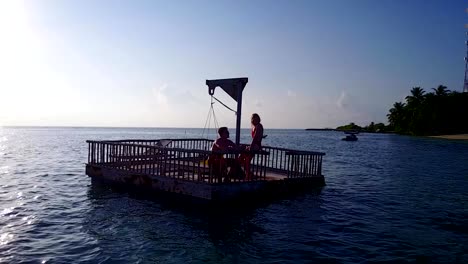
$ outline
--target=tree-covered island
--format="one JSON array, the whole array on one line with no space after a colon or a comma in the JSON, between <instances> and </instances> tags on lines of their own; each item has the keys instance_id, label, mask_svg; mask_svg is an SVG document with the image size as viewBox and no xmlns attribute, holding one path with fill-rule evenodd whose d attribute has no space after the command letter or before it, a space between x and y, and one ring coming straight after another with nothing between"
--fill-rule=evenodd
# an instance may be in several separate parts
<instances>
[{"instance_id":1,"label":"tree-covered island","mask_svg":"<svg viewBox=\"0 0 468 264\"><path fill-rule=\"evenodd\" d=\"M436 88L432 88L429 93L420 87L413 87L410 92L410 95L406 96L405 102L395 102L387 115L388 119L388 125L381 123L374 124L372 121L368 126L361 127L353 123L338 127L337 130L353 130L367 132L393 132L401 134L430 136L431 135L443 135L468 133L468 93L463 93L448 90L445 85L440 85Z\"/></svg>"}]
</instances>

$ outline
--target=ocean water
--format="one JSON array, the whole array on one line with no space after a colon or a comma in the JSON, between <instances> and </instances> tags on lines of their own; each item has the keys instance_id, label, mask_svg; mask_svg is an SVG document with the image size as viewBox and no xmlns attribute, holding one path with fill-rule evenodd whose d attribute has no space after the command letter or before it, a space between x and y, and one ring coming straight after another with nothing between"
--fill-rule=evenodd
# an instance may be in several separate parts
<instances>
[{"instance_id":1,"label":"ocean water","mask_svg":"<svg viewBox=\"0 0 468 264\"><path fill-rule=\"evenodd\" d=\"M165 138L180 138L201 137L202 129L116 128L32 128L0 128L0 263L261 263L391 263L398 262L421 263L468 263L468 142L378 134L360 134L357 142L340 141L342 134L337 132L294 130L266 130L265 145L326 152L323 169L327 185L304 194L259 205L215 211L172 204L158 199L143 199L131 193L113 191L106 186L93 184L84 172L87 155L86 139ZM249 131L244 131L244 142L248 141Z\"/></svg>"}]
</instances>

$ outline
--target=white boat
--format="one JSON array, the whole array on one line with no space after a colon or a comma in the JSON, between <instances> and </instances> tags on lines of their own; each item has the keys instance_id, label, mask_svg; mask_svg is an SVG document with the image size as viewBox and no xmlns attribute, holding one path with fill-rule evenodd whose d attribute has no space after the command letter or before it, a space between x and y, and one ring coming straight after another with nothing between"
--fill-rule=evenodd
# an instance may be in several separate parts
<instances>
[{"instance_id":1,"label":"white boat","mask_svg":"<svg viewBox=\"0 0 468 264\"><path fill-rule=\"evenodd\" d=\"M357 141L358 139L356 135L357 134L360 132L350 132L348 131L344 133L347 135L343 138L341 139L344 141Z\"/></svg>"}]
</instances>

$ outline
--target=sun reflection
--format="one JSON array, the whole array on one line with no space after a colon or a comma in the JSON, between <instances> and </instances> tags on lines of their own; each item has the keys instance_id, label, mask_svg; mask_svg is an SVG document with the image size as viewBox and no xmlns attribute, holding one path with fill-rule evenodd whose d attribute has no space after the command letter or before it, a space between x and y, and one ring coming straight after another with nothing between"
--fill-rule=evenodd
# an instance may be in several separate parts
<instances>
[{"instance_id":1,"label":"sun reflection","mask_svg":"<svg viewBox=\"0 0 468 264\"><path fill-rule=\"evenodd\" d=\"M0 245L5 245L9 243L13 238L13 234L7 233L5 233L0 235Z\"/></svg>"},{"instance_id":2,"label":"sun reflection","mask_svg":"<svg viewBox=\"0 0 468 264\"><path fill-rule=\"evenodd\" d=\"M9 140L8 139L4 134L3 136L1 135L3 132L3 127L0 127L0 156L5 155L6 145L5 143ZM0 167L0 174L2 173L1 170L2 167Z\"/></svg>"},{"instance_id":3,"label":"sun reflection","mask_svg":"<svg viewBox=\"0 0 468 264\"><path fill-rule=\"evenodd\" d=\"M15 208L16 207L11 207L9 208L5 208L0 214L0 216L4 216L9 214L12 213Z\"/></svg>"},{"instance_id":4,"label":"sun reflection","mask_svg":"<svg viewBox=\"0 0 468 264\"><path fill-rule=\"evenodd\" d=\"M9 172L9 166L4 166L0 167L0 174L8 174ZM2 154L0 151L0 155L2 155ZM1 148L0 150L1 151Z\"/></svg>"},{"instance_id":5,"label":"sun reflection","mask_svg":"<svg viewBox=\"0 0 468 264\"><path fill-rule=\"evenodd\" d=\"M35 217L36 216L26 216L21 219L28 225L32 224Z\"/></svg>"}]
</instances>

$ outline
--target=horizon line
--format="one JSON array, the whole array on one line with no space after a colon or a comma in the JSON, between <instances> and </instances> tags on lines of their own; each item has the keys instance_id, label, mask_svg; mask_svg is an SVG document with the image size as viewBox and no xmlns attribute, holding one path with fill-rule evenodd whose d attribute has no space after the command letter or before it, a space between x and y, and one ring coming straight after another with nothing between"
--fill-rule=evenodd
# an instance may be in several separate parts
<instances>
[{"instance_id":1,"label":"horizon line","mask_svg":"<svg viewBox=\"0 0 468 264\"><path fill-rule=\"evenodd\" d=\"M0 125L0 128L125 128L132 129L130 128L157 129L205 129L202 127L163 127L133 126L84 126L64 125L60 126L54 125ZM314 129L318 130L329 129L335 129L333 128L308 128L310 127L304 128L284 128L273 127L269 128L265 128L268 129L274 129L278 130L283 129L290 129L301 130ZM250 127L241 127L241 129L250 129ZM211 128L206 128L209 129L217 129L213 127ZM235 130L235 127L231 128Z\"/></svg>"}]
</instances>

